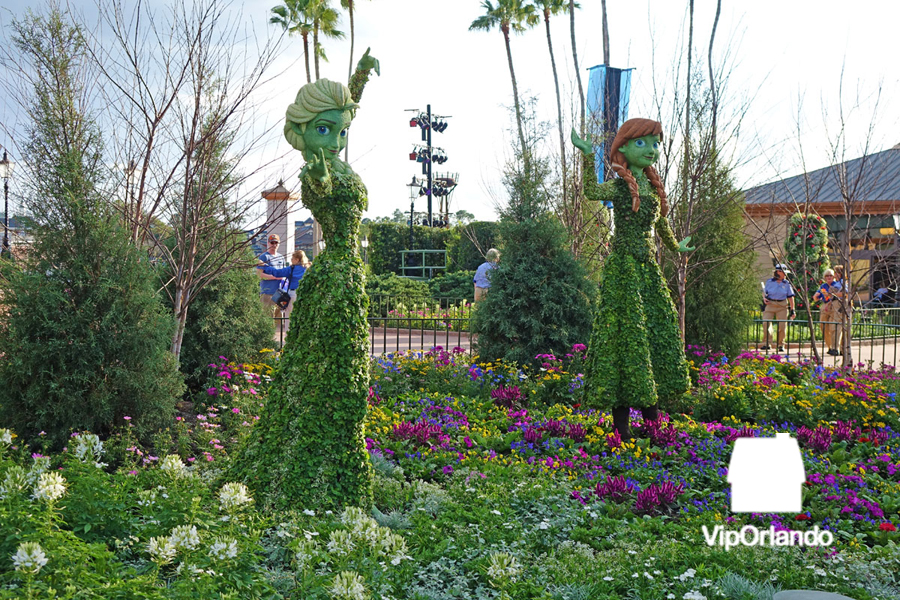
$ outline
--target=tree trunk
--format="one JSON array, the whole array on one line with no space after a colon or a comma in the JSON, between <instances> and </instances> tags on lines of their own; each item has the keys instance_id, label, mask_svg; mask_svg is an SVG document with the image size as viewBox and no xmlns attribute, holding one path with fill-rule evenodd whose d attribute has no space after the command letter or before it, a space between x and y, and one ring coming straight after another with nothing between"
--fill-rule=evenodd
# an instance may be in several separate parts
<instances>
[{"instance_id":1,"label":"tree trunk","mask_svg":"<svg viewBox=\"0 0 900 600\"><path fill-rule=\"evenodd\" d=\"M579 134L583 139L585 136L585 100L581 76L578 63L575 29L575 4L574 0L570 0L569 4L570 22L571 41L573 57L573 61L578 87L581 111L580 127ZM603 4L604 16L605 21L605 2Z\"/></svg>"},{"instance_id":2,"label":"tree trunk","mask_svg":"<svg viewBox=\"0 0 900 600\"><path fill-rule=\"evenodd\" d=\"M171 347L171 351L175 356L176 364L180 364L180 355L187 318L187 307L184 303L184 290L180 282L176 282L176 287L174 293L174 301L173 312L175 316L175 329Z\"/></svg>"},{"instance_id":3,"label":"tree trunk","mask_svg":"<svg viewBox=\"0 0 900 600\"><path fill-rule=\"evenodd\" d=\"M348 83L353 76L353 59L355 39L354 19L353 10L353 0L348 0L347 4L349 13L351 46L350 47L350 58L348 72ZM349 163L349 139L348 137L344 152L345 152L344 161Z\"/></svg>"},{"instance_id":4,"label":"tree trunk","mask_svg":"<svg viewBox=\"0 0 900 600\"><path fill-rule=\"evenodd\" d=\"M314 20L313 27L313 55L314 59L315 75L317 81L320 77L319 62L319 44L318 40L319 28L319 24L318 20Z\"/></svg>"},{"instance_id":5,"label":"tree trunk","mask_svg":"<svg viewBox=\"0 0 900 600\"><path fill-rule=\"evenodd\" d=\"M556 95L558 114L558 126L560 141L561 158L562 192L562 202L564 207L567 203L568 189L567 177L566 144L563 123L563 115L561 107L561 98L558 80L558 76L553 49L549 22L550 18L550 14L549 9L545 9L544 14L546 29L547 39L554 80Z\"/></svg>"},{"instance_id":6,"label":"tree trunk","mask_svg":"<svg viewBox=\"0 0 900 600\"><path fill-rule=\"evenodd\" d=\"M503 34L505 43L512 83L518 132L523 155L523 159L526 176L530 175L530 163L529 150L526 144L523 127L521 111L518 94L517 85L511 53L509 34L509 26L508 24L500 26Z\"/></svg>"},{"instance_id":7,"label":"tree trunk","mask_svg":"<svg viewBox=\"0 0 900 600\"><path fill-rule=\"evenodd\" d=\"M678 256L677 277L678 299L677 307L678 325L683 344L685 340L686 318L686 289L687 267L688 259L687 254L683 253Z\"/></svg>"},{"instance_id":8,"label":"tree trunk","mask_svg":"<svg viewBox=\"0 0 900 600\"><path fill-rule=\"evenodd\" d=\"M308 37L309 35L307 31L304 31L300 34L302 35L304 50L305 65L307 78L307 83L311 83L310 61L309 56L309 42Z\"/></svg>"},{"instance_id":9,"label":"tree trunk","mask_svg":"<svg viewBox=\"0 0 900 600\"><path fill-rule=\"evenodd\" d=\"M348 73L348 82L353 74L353 60L355 37L353 6L353 0L348 0L347 4L348 6L350 26L350 37L351 41L350 52L350 59Z\"/></svg>"},{"instance_id":10,"label":"tree trunk","mask_svg":"<svg viewBox=\"0 0 900 600\"><path fill-rule=\"evenodd\" d=\"M608 68L610 65L610 60L609 36L606 0L601 0L602 22L602 39L604 63Z\"/></svg>"},{"instance_id":11,"label":"tree trunk","mask_svg":"<svg viewBox=\"0 0 900 600\"><path fill-rule=\"evenodd\" d=\"M710 39L708 54L708 66L710 82L710 92L712 109L711 124L711 135L712 151L715 155L717 144L717 94L714 76L713 65L713 47L714 39L721 10L721 0L717 0L717 8Z\"/></svg>"}]
</instances>

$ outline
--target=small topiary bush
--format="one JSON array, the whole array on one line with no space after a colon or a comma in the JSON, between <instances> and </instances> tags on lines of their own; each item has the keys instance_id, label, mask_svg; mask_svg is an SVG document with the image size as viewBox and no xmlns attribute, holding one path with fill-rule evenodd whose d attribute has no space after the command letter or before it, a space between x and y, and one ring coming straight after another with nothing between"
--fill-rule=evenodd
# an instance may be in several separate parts
<instances>
[{"instance_id":1,"label":"small topiary bush","mask_svg":"<svg viewBox=\"0 0 900 600\"><path fill-rule=\"evenodd\" d=\"M470 302L474 302L474 271L456 271L458 272L448 273L439 277L429 280L428 284L432 298L464 299Z\"/></svg>"}]
</instances>

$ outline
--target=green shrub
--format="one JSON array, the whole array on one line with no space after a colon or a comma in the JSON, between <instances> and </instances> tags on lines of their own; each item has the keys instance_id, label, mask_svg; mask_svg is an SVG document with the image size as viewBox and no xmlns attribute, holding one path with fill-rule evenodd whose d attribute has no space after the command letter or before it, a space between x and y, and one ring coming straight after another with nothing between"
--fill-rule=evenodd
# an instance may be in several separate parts
<instances>
[{"instance_id":1,"label":"green shrub","mask_svg":"<svg viewBox=\"0 0 900 600\"><path fill-rule=\"evenodd\" d=\"M369 231L368 235L369 245L367 251L369 266L374 274L381 275L389 273L403 275L400 251L409 249L409 226L396 223L372 223L368 225ZM413 226L413 249L429 249L444 250L446 246L446 240L452 236L452 230ZM444 266L444 261L443 257L435 255L426 257L426 266ZM418 271L409 271L409 275L419 275Z\"/></svg>"},{"instance_id":2,"label":"green shrub","mask_svg":"<svg viewBox=\"0 0 900 600\"><path fill-rule=\"evenodd\" d=\"M403 304L408 306L425 304L431 296L428 283L424 281L400 277L393 273L389 273L382 275L376 275L366 279L366 292L370 300L370 315L385 317L397 304Z\"/></svg>"},{"instance_id":3,"label":"green shrub","mask_svg":"<svg viewBox=\"0 0 900 600\"><path fill-rule=\"evenodd\" d=\"M456 271L428 280L428 284L432 298L465 299L469 302L474 302L474 286L473 281L474 275L474 271Z\"/></svg>"},{"instance_id":4,"label":"green shrub","mask_svg":"<svg viewBox=\"0 0 900 600\"><path fill-rule=\"evenodd\" d=\"M256 362L260 350L273 345L274 325L273 320L264 310L259 299L259 281L252 269L235 269L222 274L203 288L190 306L180 357L181 369L193 391L203 384L208 364L217 360L220 355L237 362Z\"/></svg>"},{"instance_id":5,"label":"green shrub","mask_svg":"<svg viewBox=\"0 0 900 600\"><path fill-rule=\"evenodd\" d=\"M491 221L476 221L464 226L459 226L453 229L447 241L448 264L450 272L459 271L473 271L485 261L485 254L488 249L500 246L499 223Z\"/></svg>"},{"instance_id":6,"label":"green shrub","mask_svg":"<svg viewBox=\"0 0 900 600\"><path fill-rule=\"evenodd\" d=\"M170 422L176 401L185 387L170 349L173 320L162 304L154 286L155 278L142 254L129 243L128 236L116 227L95 219L67 232L38 230L32 254L19 267L4 263L0 280L0 312L6 312L0 335L0 353L6 357L0 364L0 421L30 440L44 430L55 447L63 446L70 430L89 430L104 436L127 415L142 438Z\"/></svg>"}]
</instances>

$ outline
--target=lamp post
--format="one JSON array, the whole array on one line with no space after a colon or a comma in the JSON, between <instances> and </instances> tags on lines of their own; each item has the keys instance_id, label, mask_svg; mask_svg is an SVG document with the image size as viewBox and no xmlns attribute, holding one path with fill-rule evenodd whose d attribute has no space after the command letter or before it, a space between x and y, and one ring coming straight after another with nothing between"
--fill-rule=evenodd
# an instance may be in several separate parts
<instances>
[{"instance_id":1,"label":"lamp post","mask_svg":"<svg viewBox=\"0 0 900 600\"><path fill-rule=\"evenodd\" d=\"M2 161L0 161L0 177L2 177L4 182L4 233L2 251L9 255L10 253L9 230L9 217L8 194L8 181L12 171L13 163L8 160L7 152L4 148Z\"/></svg>"},{"instance_id":2,"label":"lamp post","mask_svg":"<svg viewBox=\"0 0 900 600\"><path fill-rule=\"evenodd\" d=\"M367 257L367 248L369 244L368 238L364 237L361 241L361 246L363 250L363 252L364 264L368 264Z\"/></svg>"},{"instance_id":3,"label":"lamp post","mask_svg":"<svg viewBox=\"0 0 900 600\"><path fill-rule=\"evenodd\" d=\"M410 184L406 184L409 189L410 205L410 218L409 223L410 227L409 234L409 250L412 250L414 241L413 235L414 213L414 201L420 196L421 184L423 182L418 181L414 175Z\"/></svg>"}]
</instances>

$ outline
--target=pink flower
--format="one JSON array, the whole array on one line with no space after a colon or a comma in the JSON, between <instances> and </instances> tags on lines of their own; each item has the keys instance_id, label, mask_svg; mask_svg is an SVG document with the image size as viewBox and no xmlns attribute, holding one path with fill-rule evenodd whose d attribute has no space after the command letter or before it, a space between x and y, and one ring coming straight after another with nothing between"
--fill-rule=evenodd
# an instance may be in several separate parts
<instances>
[{"instance_id":1,"label":"pink flower","mask_svg":"<svg viewBox=\"0 0 900 600\"><path fill-rule=\"evenodd\" d=\"M177 418L176 416L176 421L183 421L183 417L179 416Z\"/></svg>"},{"instance_id":2,"label":"pink flower","mask_svg":"<svg viewBox=\"0 0 900 600\"><path fill-rule=\"evenodd\" d=\"M131 421L133 419L129 416L124 416L123 419L127 421Z\"/></svg>"},{"instance_id":3,"label":"pink flower","mask_svg":"<svg viewBox=\"0 0 900 600\"><path fill-rule=\"evenodd\" d=\"M194 457L190 457L186 460L190 463L195 462L196 458Z\"/></svg>"},{"instance_id":4,"label":"pink flower","mask_svg":"<svg viewBox=\"0 0 900 600\"><path fill-rule=\"evenodd\" d=\"M222 371L217 375L220 377L224 377L228 379L231 379L231 373L227 371Z\"/></svg>"},{"instance_id":5,"label":"pink flower","mask_svg":"<svg viewBox=\"0 0 900 600\"><path fill-rule=\"evenodd\" d=\"M231 409L234 414L238 414L240 413L240 409L237 407Z\"/></svg>"},{"instance_id":6,"label":"pink flower","mask_svg":"<svg viewBox=\"0 0 900 600\"><path fill-rule=\"evenodd\" d=\"M137 475L137 471L136 470L132 470L128 472L128 475Z\"/></svg>"},{"instance_id":7,"label":"pink flower","mask_svg":"<svg viewBox=\"0 0 900 600\"><path fill-rule=\"evenodd\" d=\"M208 395L213 396L217 395L218 390L214 387L211 387L206 390Z\"/></svg>"}]
</instances>

